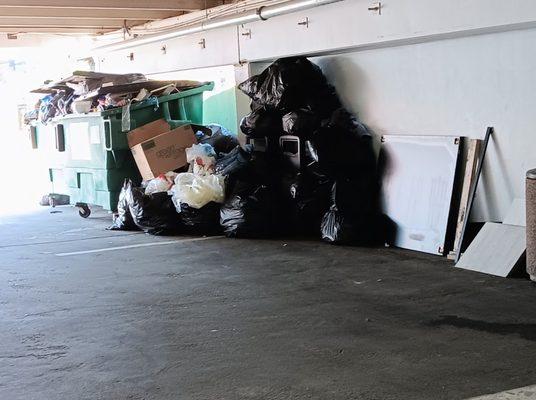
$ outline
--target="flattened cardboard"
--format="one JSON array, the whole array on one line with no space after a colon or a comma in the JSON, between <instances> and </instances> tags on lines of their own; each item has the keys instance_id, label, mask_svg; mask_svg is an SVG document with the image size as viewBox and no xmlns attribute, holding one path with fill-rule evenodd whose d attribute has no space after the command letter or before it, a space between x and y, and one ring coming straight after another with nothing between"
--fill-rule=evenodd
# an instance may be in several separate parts
<instances>
[{"instance_id":1,"label":"flattened cardboard","mask_svg":"<svg viewBox=\"0 0 536 400\"><path fill-rule=\"evenodd\" d=\"M195 135L190 125L185 125L158 135L135 145L131 149L133 155L141 175L144 180L153 179L159 175L182 167L187 164L185 149L190 147L197 142Z\"/></svg>"},{"instance_id":2,"label":"flattened cardboard","mask_svg":"<svg viewBox=\"0 0 536 400\"><path fill-rule=\"evenodd\" d=\"M526 248L526 228L522 226L518 226L487 222L482 228L473 241L465 251L456 265L456 267L502 277L507 277L524 255Z\"/></svg>"}]
</instances>

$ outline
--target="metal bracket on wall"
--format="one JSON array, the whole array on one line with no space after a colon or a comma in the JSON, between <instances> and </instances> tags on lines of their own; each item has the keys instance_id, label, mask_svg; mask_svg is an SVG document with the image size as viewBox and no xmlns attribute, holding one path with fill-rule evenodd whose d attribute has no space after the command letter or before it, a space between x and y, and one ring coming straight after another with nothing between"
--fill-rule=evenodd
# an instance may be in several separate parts
<instances>
[{"instance_id":1,"label":"metal bracket on wall","mask_svg":"<svg viewBox=\"0 0 536 400\"><path fill-rule=\"evenodd\" d=\"M205 38L202 38L198 43L201 48L201 49L205 49L206 47L206 42Z\"/></svg>"},{"instance_id":2,"label":"metal bracket on wall","mask_svg":"<svg viewBox=\"0 0 536 400\"><path fill-rule=\"evenodd\" d=\"M242 31L241 36L243 36L249 39L251 39L251 29L243 29L243 33Z\"/></svg>"},{"instance_id":3,"label":"metal bracket on wall","mask_svg":"<svg viewBox=\"0 0 536 400\"><path fill-rule=\"evenodd\" d=\"M380 2L374 2L376 3L372 3L372 5L368 7L368 10L371 11L377 11L378 15L381 15L382 11L382 3Z\"/></svg>"},{"instance_id":4,"label":"metal bracket on wall","mask_svg":"<svg viewBox=\"0 0 536 400\"><path fill-rule=\"evenodd\" d=\"M297 25L304 26L307 28L309 27L309 19L307 16L303 21L297 23L299 24Z\"/></svg>"},{"instance_id":5,"label":"metal bracket on wall","mask_svg":"<svg viewBox=\"0 0 536 400\"><path fill-rule=\"evenodd\" d=\"M168 46L164 45L160 48L162 54L164 55L167 54L167 47Z\"/></svg>"}]
</instances>

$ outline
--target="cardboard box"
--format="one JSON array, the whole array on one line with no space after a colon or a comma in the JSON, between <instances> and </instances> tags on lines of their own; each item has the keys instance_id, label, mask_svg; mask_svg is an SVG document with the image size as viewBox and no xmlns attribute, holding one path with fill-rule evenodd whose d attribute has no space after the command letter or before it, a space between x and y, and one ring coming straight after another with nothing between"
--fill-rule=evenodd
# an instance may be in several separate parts
<instances>
[{"instance_id":1,"label":"cardboard box","mask_svg":"<svg viewBox=\"0 0 536 400\"><path fill-rule=\"evenodd\" d=\"M145 141L153 138L163 133L170 131L170 126L164 119L160 119L153 122L144 125L131 131L127 135L127 139L129 147L130 148Z\"/></svg>"},{"instance_id":2,"label":"cardboard box","mask_svg":"<svg viewBox=\"0 0 536 400\"><path fill-rule=\"evenodd\" d=\"M193 129L190 125L186 125L170 130L169 124L163 120L158 120L131 131L127 135L127 139L136 163L143 179L146 180L154 178L163 173L181 168L187 164L185 150L197 142Z\"/></svg>"}]
</instances>

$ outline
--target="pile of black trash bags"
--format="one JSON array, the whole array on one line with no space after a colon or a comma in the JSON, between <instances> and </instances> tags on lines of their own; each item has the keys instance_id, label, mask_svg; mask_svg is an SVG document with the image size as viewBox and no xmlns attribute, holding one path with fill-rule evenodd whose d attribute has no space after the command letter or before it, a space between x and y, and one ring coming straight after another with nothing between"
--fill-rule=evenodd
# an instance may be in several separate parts
<instances>
[{"instance_id":1,"label":"pile of black trash bags","mask_svg":"<svg viewBox=\"0 0 536 400\"><path fill-rule=\"evenodd\" d=\"M139 229L152 234L166 234L187 233L209 235L223 232L227 237L250 238L305 236L321 237L326 242L341 244L370 245L385 243L385 223L379 204L379 183L376 161L370 133L354 116L343 108L334 88L327 81L319 67L302 57L278 59L261 73L240 84L238 88L252 99L251 112L241 121L240 128L250 143L242 147L238 145L228 152L218 152L214 173L225 176L225 199L223 204L211 203L197 210L183 205L179 214L167 193L146 194L127 180L122 190L113 229Z\"/></svg>"}]
</instances>

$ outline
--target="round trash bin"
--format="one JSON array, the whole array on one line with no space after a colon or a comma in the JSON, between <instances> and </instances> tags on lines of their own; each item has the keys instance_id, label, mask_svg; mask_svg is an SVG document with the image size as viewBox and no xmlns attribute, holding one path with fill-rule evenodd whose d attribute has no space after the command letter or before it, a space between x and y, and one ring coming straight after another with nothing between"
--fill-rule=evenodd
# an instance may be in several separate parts
<instances>
[{"instance_id":1,"label":"round trash bin","mask_svg":"<svg viewBox=\"0 0 536 400\"><path fill-rule=\"evenodd\" d=\"M536 169L532 169L526 172L526 268L528 273L533 281L536 281Z\"/></svg>"}]
</instances>

